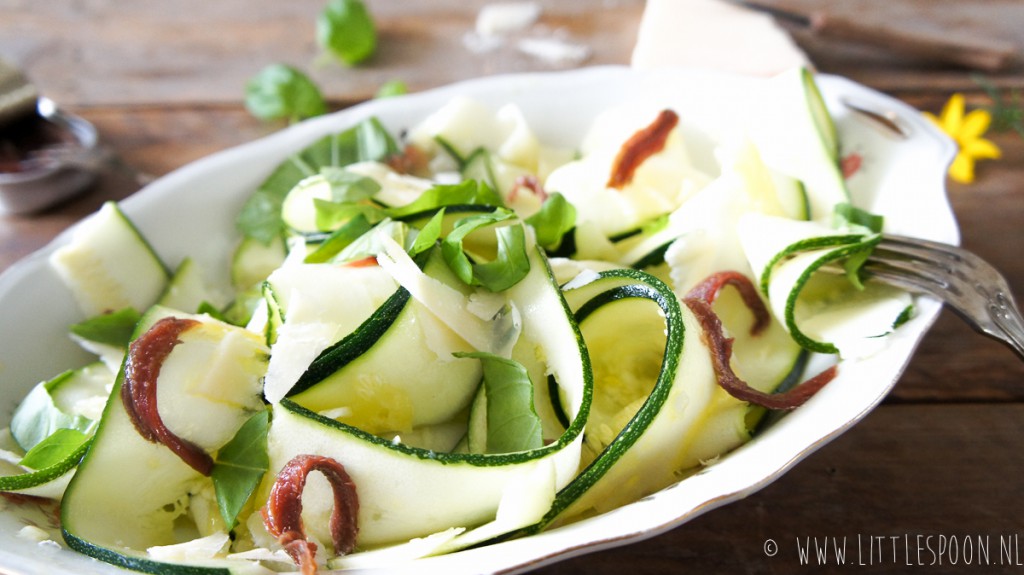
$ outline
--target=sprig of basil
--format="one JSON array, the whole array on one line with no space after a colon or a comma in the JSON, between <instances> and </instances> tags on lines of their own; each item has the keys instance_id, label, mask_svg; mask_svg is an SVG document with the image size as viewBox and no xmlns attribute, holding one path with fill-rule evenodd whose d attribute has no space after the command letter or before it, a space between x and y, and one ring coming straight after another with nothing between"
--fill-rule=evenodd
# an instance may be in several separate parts
<instances>
[{"instance_id":1,"label":"sprig of basil","mask_svg":"<svg viewBox=\"0 0 1024 575\"><path fill-rule=\"evenodd\" d=\"M250 197L242 208L236 220L237 227L246 236L267 245L285 234L285 226L281 217L281 206L285 196L302 179L317 174L325 166L341 167L361 161L382 161L399 152L397 144L377 118L370 118L345 131L322 138L280 164Z\"/></svg>"},{"instance_id":2,"label":"sprig of basil","mask_svg":"<svg viewBox=\"0 0 1024 575\"><path fill-rule=\"evenodd\" d=\"M263 410L250 417L239 429L231 440L219 450L211 474L214 485L218 507L227 526L234 526L239 513L269 468L269 456L267 450L267 438L270 420L270 410Z\"/></svg>"}]
</instances>

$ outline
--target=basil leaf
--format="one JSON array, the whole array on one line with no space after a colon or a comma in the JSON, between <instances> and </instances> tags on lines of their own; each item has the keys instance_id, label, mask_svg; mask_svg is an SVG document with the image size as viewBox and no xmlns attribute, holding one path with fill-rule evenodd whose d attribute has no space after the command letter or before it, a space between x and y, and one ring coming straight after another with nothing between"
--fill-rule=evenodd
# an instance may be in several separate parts
<instances>
[{"instance_id":1,"label":"basil leaf","mask_svg":"<svg viewBox=\"0 0 1024 575\"><path fill-rule=\"evenodd\" d=\"M487 433L486 444L488 453L506 453L531 450L543 447L542 431L540 418L535 409L533 384L525 367L516 361L485 352L456 353L456 357L480 359L483 369L484 388L486 395Z\"/></svg>"},{"instance_id":2,"label":"basil leaf","mask_svg":"<svg viewBox=\"0 0 1024 575\"><path fill-rule=\"evenodd\" d=\"M506 209L499 209L492 213L475 215L457 221L454 228L442 242L442 254L446 262L459 279L469 285L479 285L496 292L505 290L519 282L528 273L530 264L526 252L524 231L521 225L502 226L495 228L497 243L497 254L493 261L482 263L472 263L465 251L463 245L465 237L476 230L515 218L514 213Z\"/></svg>"},{"instance_id":3,"label":"basil leaf","mask_svg":"<svg viewBox=\"0 0 1024 575\"><path fill-rule=\"evenodd\" d=\"M355 65L367 59L375 52L377 39L374 23L365 5L359 0L330 0L316 21L317 42L330 53L348 65Z\"/></svg>"},{"instance_id":4,"label":"basil leaf","mask_svg":"<svg viewBox=\"0 0 1024 575\"><path fill-rule=\"evenodd\" d=\"M848 255L843 264L846 277L857 290L863 290L864 286L860 274L861 269L871 255L874 245L870 246Z\"/></svg>"},{"instance_id":5,"label":"basil leaf","mask_svg":"<svg viewBox=\"0 0 1024 575\"><path fill-rule=\"evenodd\" d=\"M523 279L529 271L530 265L526 251L524 229L521 224L496 228L495 232L497 237L498 255L493 261L474 265L474 272L475 280L481 285L494 292L502 291L511 287Z\"/></svg>"},{"instance_id":6,"label":"basil leaf","mask_svg":"<svg viewBox=\"0 0 1024 575\"><path fill-rule=\"evenodd\" d=\"M835 206L833 218L833 227L840 228L848 226L865 228L868 233L881 233L884 222L884 216L874 214L848 203L840 203Z\"/></svg>"},{"instance_id":7,"label":"basil leaf","mask_svg":"<svg viewBox=\"0 0 1024 575\"><path fill-rule=\"evenodd\" d=\"M536 231L538 243L547 250L556 250L561 245L563 237L575 227L576 219L576 208L564 198L562 194L556 192L550 195L543 203L539 211L525 220L527 224L533 226Z\"/></svg>"},{"instance_id":8,"label":"basil leaf","mask_svg":"<svg viewBox=\"0 0 1024 575\"><path fill-rule=\"evenodd\" d=\"M370 230L372 226L364 214L360 213L353 217L349 221L333 232L312 252L304 258L304 263L323 263L329 261L358 238Z\"/></svg>"},{"instance_id":9,"label":"basil leaf","mask_svg":"<svg viewBox=\"0 0 1024 575\"><path fill-rule=\"evenodd\" d=\"M82 416L69 414L61 410L54 401L53 392L59 387L70 382L81 375L75 370L68 370L48 381L37 384L21 402L13 415L10 426L12 436L22 449L30 451L49 437L61 429L74 429L85 432L92 424L92 420Z\"/></svg>"},{"instance_id":10,"label":"basil leaf","mask_svg":"<svg viewBox=\"0 0 1024 575\"><path fill-rule=\"evenodd\" d=\"M441 208L419 231L409 251L410 256L414 257L428 250L434 246L440 238L442 231L445 209Z\"/></svg>"},{"instance_id":11,"label":"basil leaf","mask_svg":"<svg viewBox=\"0 0 1024 575\"><path fill-rule=\"evenodd\" d=\"M863 291L864 287L859 272L872 253L875 244L869 241L883 230L884 216L874 214L848 203L840 203L835 206L833 217L833 228L850 228L855 232L863 233L868 244L864 249L853 252L846 258L843 264L846 277L856 289Z\"/></svg>"},{"instance_id":12,"label":"basil leaf","mask_svg":"<svg viewBox=\"0 0 1024 575\"><path fill-rule=\"evenodd\" d=\"M391 80L381 85L374 97L378 99L403 95L408 93L408 88L405 82L395 79L397 80Z\"/></svg>"},{"instance_id":13,"label":"basil leaf","mask_svg":"<svg viewBox=\"0 0 1024 575\"><path fill-rule=\"evenodd\" d=\"M267 245L284 235L286 230L281 217L281 208L284 198L298 182L307 177L315 175L325 166L342 167L359 161L382 161L399 152L398 146L377 118L370 118L345 131L322 138L280 164L244 204L236 220L236 226L246 236Z\"/></svg>"},{"instance_id":14,"label":"basil leaf","mask_svg":"<svg viewBox=\"0 0 1024 575\"><path fill-rule=\"evenodd\" d=\"M231 526L235 525L238 514L262 479L269 467L269 457L267 451L267 438L270 414L269 410L263 410L249 418L239 429L235 436L219 450L211 474L214 484L219 510L227 525Z\"/></svg>"},{"instance_id":15,"label":"basil leaf","mask_svg":"<svg viewBox=\"0 0 1024 575\"><path fill-rule=\"evenodd\" d=\"M127 348L137 324L141 317L141 313L130 307L109 313L96 316L70 326L70 332L79 337L86 340L122 348Z\"/></svg>"},{"instance_id":16,"label":"basil leaf","mask_svg":"<svg viewBox=\"0 0 1024 575\"><path fill-rule=\"evenodd\" d=\"M377 224L374 228L358 237L341 251L332 261L341 262L350 262L376 256L385 250L378 239L381 234L388 236L400 245L405 246L409 231L408 226L404 223L391 220L385 220Z\"/></svg>"},{"instance_id":17,"label":"basil leaf","mask_svg":"<svg viewBox=\"0 0 1024 575\"><path fill-rule=\"evenodd\" d=\"M199 314L205 314L215 319L226 323L230 323L229 319L224 312L209 301L203 300L197 308L196 313Z\"/></svg>"},{"instance_id":18,"label":"basil leaf","mask_svg":"<svg viewBox=\"0 0 1024 575\"><path fill-rule=\"evenodd\" d=\"M380 184L374 179L351 172L339 167L328 166L321 169L321 174L331 187L332 200L336 202L355 202L373 197L381 190Z\"/></svg>"},{"instance_id":19,"label":"basil leaf","mask_svg":"<svg viewBox=\"0 0 1024 575\"><path fill-rule=\"evenodd\" d=\"M362 204L331 202L319 199L313 199L315 209L317 229L326 230L336 230L357 216L361 216L371 222L378 222L384 220L386 212L382 209L372 205Z\"/></svg>"},{"instance_id":20,"label":"basil leaf","mask_svg":"<svg viewBox=\"0 0 1024 575\"><path fill-rule=\"evenodd\" d=\"M245 104L251 114L263 120L273 120L286 119L293 122L327 113L327 106L318 87L308 76L293 67L283 64L273 64L266 67L246 83Z\"/></svg>"},{"instance_id":21,"label":"basil leaf","mask_svg":"<svg viewBox=\"0 0 1024 575\"><path fill-rule=\"evenodd\" d=\"M444 206L463 205L475 205L503 207L504 203L500 195L491 187L485 183L477 180L467 180L457 184L445 185L436 185L424 192L414 202L387 211L392 218L400 219L419 214L432 211Z\"/></svg>"},{"instance_id":22,"label":"basil leaf","mask_svg":"<svg viewBox=\"0 0 1024 575\"><path fill-rule=\"evenodd\" d=\"M55 432L29 450L18 464L36 470L42 470L66 461L70 457L80 454L80 448L89 440L90 435L76 429L57 429Z\"/></svg>"}]
</instances>

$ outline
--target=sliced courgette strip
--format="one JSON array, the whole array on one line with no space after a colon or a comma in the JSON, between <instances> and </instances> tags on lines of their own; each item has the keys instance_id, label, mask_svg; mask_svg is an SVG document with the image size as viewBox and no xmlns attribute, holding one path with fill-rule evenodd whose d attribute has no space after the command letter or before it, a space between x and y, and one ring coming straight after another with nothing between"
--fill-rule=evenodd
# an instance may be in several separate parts
<instances>
[{"instance_id":1,"label":"sliced courgette strip","mask_svg":"<svg viewBox=\"0 0 1024 575\"><path fill-rule=\"evenodd\" d=\"M115 377L103 362L95 362L81 368L70 370L37 385L21 403L13 416L10 431L14 445L0 445L0 449L9 453L10 464L0 476L0 491L14 491L29 495L60 498L75 468L81 459L96 429L96 425ZM29 465L30 457L42 450L46 450L39 466ZM22 455L17 461L12 460L17 453Z\"/></svg>"},{"instance_id":2,"label":"sliced courgette strip","mask_svg":"<svg viewBox=\"0 0 1024 575\"><path fill-rule=\"evenodd\" d=\"M672 482L675 471L686 467L684 460L687 454L679 449L682 430L695 422L715 391L714 377L706 350L700 347L699 338L692 338L696 345L684 345L686 332L698 333L699 329L667 286L649 274L633 270L613 270L600 274L599 278L566 293L567 300L581 317L581 330L586 324L586 316L603 306L624 298L641 298L649 300L664 314L664 352L656 382L635 414L604 448L557 497L551 509L533 529L604 511L652 492ZM664 473L650 471L653 458L662 460L652 469L663 469ZM610 350L590 349L593 357ZM677 384L677 378L685 372L687 381ZM642 474L633 473L634 469L648 469ZM592 420L587 427L599 424Z\"/></svg>"},{"instance_id":3,"label":"sliced courgette strip","mask_svg":"<svg viewBox=\"0 0 1024 575\"><path fill-rule=\"evenodd\" d=\"M578 470L583 428L589 412L592 381L586 348L540 249L533 245L530 250L531 270L525 279L508 290L508 298L530 315L524 315L519 350L543 358L547 372L553 374L572 423L551 443L534 450L501 454L439 453L390 441L317 414L286 398L279 404L269 439L272 474L297 454L312 453L335 458L344 465L357 486L360 501L359 548L364 549L462 527L469 530L445 544L444 550L455 550L536 523L549 508L557 490L569 483ZM304 507L307 528L313 536L325 541L331 498L315 496L316 484L311 481ZM548 397L538 389L537 400Z\"/></svg>"},{"instance_id":4,"label":"sliced courgette strip","mask_svg":"<svg viewBox=\"0 0 1024 575\"><path fill-rule=\"evenodd\" d=\"M846 259L869 252L881 240L878 234L830 229L813 223L752 215L744 218L741 236L746 254L759 277L761 288L768 298L770 309L799 344L810 351L852 357L867 355L881 344L881 337L891 332L912 306L912 298L904 291L876 282L867 282L860 288L845 276L841 265Z\"/></svg>"},{"instance_id":5,"label":"sliced courgette strip","mask_svg":"<svg viewBox=\"0 0 1024 575\"><path fill-rule=\"evenodd\" d=\"M803 68L794 68L767 81L747 112L750 135L766 166L801 183L809 213L807 219L819 221L830 217L836 204L849 201L849 194L839 163L839 144L836 129L812 72Z\"/></svg>"},{"instance_id":6,"label":"sliced courgette strip","mask_svg":"<svg viewBox=\"0 0 1024 575\"><path fill-rule=\"evenodd\" d=\"M226 569L211 570L188 564L170 564L150 559L147 548L181 543L179 529L188 524L199 537L228 529L218 518L211 480L199 473L163 444L147 441L135 427L121 397L125 370L119 373L96 434L64 496L60 519L65 540L72 549L115 565L146 572L227 573ZM161 416L168 427L212 453L228 442L253 411L263 408L259 391L267 353L260 336L203 316L188 316L163 308L154 308L143 317L137 335L169 313L197 321L199 327L183 332L178 343L161 367L157 385Z\"/></svg>"},{"instance_id":7,"label":"sliced courgette strip","mask_svg":"<svg viewBox=\"0 0 1024 575\"><path fill-rule=\"evenodd\" d=\"M171 273L135 226L114 202L106 202L99 210L76 227L69 243L58 248L49 258L49 263L69 289L86 317L90 317L131 306L140 312L154 304L164 290Z\"/></svg>"},{"instance_id":8,"label":"sliced courgette strip","mask_svg":"<svg viewBox=\"0 0 1024 575\"><path fill-rule=\"evenodd\" d=\"M700 323L667 286L650 275L634 270L611 270L580 286L568 289L565 295L575 311L594 363L595 397L587 432L589 447L604 446L570 486L560 492L550 513L534 529L609 510L669 485L702 463L749 440L752 408L718 387L711 361L711 352L702 338ZM727 290L715 305L736 338L734 362L745 373L753 363L767 362L772 368L749 383L763 391L775 390L798 365L799 350L777 324L756 336L750 335L751 317L740 298L731 297ZM656 374L647 374L649 389L640 384L633 394L617 380L623 376L620 369L611 378L601 369L602 362L628 363L645 354L652 356ZM641 328L629 331L633 340L647 338L647 344L622 346L621 332L631 327ZM623 406L617 414L607 409L609 402ZM626 393L626 399L605 396Z\"/></svg>"}]
</instances>

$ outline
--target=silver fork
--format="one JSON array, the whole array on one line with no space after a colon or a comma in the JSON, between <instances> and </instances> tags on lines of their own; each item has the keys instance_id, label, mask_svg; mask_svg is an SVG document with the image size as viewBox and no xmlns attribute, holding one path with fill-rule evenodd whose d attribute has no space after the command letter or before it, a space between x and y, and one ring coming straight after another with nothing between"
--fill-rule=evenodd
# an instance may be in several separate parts
<instances>
[{"instance_id":1,"label":"silver fork","mask_svg":"<svg viewBox=\"0 0 1024 575\"><path fill-rule=\"evenodd\" d=\"M918 293L929 294L945 302L976 331L1005 343L1024 360L1024 322L1006 280L996 269L976 255L963 249L938 242L886 234L862 268L867 275L894 286Z\"/></svg>"}]
</instances>

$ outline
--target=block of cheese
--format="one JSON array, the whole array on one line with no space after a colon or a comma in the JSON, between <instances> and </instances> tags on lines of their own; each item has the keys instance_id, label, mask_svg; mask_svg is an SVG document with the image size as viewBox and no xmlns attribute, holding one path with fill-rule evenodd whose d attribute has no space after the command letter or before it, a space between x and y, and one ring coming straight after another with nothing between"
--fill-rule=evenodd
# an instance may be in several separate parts
<instances>
[{"instance_id":1,"label":"block of cheese","mask_svg":"<svg viewBox=\"0 0 1024 575\"><path fill-rule=\"evenodd\" d=\"M761 76L770 76L797 66L811 67L809 60L792 39L769 15L751 10L724 0L648 0L639 27L637 40L632 57L632 66L639 69L674 67L694 67Z\"/></svg>"}]
</instances>

